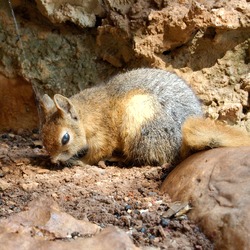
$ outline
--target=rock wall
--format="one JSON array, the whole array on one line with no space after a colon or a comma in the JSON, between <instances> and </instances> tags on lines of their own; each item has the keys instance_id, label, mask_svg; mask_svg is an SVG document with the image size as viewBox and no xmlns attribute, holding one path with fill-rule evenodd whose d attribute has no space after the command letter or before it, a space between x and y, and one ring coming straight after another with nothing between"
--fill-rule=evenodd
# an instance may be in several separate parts
<instances>
[{"instance_id":1,"label":"rock wall","mask_svg":"<svg viewBox=\"0 0 250 250\"><path fill-rule=\"evenodd\" d=\"M21 134L25 132L24 130L31 130L37 128L37 124L39 123L38 119L37 110L35 104L35 98L32 87L30 83L19 77L11 79L7 78L0 74L0 105L1 109L0 116L0 126L3 131L8 131L11 129L16 132Z\"/></svg>"},{"instance_id":2,"label":"rock wall","mask_svg":"<svg viewBox=\"0 0 250 250\"><path fill-rule=\"evenodd\" d=\"M38 94L49 93L47 94L61 93L69 96L86 87L108 78L114 73L136 67L157 67L176 72L190 83L204 103L204 110L207 116L225 121L229 123L244 126L250 131L249 111L250 69L250 7L248 2L243 0L224 1L182 0L167 1L163 0L88 0L84 1L76 0L49 0L11 0L16 19L15 23L8 0L3 0L0 4L0 74L8 78L14 78L24 79L32 85ZM9 122L9 127L13 129L13 123Z\"/></svg>"}]
</instances>

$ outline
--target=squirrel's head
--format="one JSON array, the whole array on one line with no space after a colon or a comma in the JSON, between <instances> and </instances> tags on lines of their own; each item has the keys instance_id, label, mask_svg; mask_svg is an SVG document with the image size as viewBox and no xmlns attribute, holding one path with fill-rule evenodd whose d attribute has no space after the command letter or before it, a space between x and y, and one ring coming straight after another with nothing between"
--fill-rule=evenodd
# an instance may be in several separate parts
<instances>
[{"instance_id":1,"label":"squirrel's head","mask_svg":"<svg viewBox=\"0 0 250 250\"><path fill-rule=\"evenodd\" d=\"M48 152L50 156L53 163L65 162L74 157L80 157L87 152L88 148L85 131L81 124L79 114L70 100L62 95L56 94L52 100L48 95L44 95L41 101L41 105L44 115L45 119L41 132L43 144Z\"/></svg>"}]
</instances>

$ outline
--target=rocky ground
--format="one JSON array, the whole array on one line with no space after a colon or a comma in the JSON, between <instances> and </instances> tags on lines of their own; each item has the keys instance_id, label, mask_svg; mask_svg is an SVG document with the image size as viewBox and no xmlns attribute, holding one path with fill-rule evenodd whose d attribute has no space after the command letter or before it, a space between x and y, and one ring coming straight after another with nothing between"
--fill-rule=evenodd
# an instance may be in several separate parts
<instances>
[{"instance_id":1,"label":"rocky ground","mask_svg":"<svg viewBox=\"0 0 250 250\"><path fill-rule=\"evenodd\" d=\"M69 96L88 86L92 85L108 78L116 72L141 67L155 67L175 72L189 83L202 101L205 115L225 122L229 124L241 126L250 131L250 107L249 103L250 81L250 41L249 2L244 0L192 1L131 0L115 1L110 0L104 1L87 0L83 1L70 1L14 0L0 2L0 39L2 43L0 50L0 131L14 131L20 135L26 129L32 130L37 127L39 119L35 103L34 88L37 95L60 93ZM88 220L101 228L106 228L110 225L114 225L122 229L133 241L136 246L171 249L211 249L212 245L200 231L198 227L189 221L186 216L197 218L197 212L195 208L183 216L176 216L176 210L186 211L186 204L173 204L168 196L159 193L159 188L168 171L168 166L131 168L104 165L66 168L51 165L36 133L23 137L7 133L0 136L0 245L7 247L7 242L24 242L21 229L15 230L16 221L25 226L23 213L27 212L26 219L34 212L34 207L41 213L43 201L45 211L59 205L61 210L79 220ZM207 220L203 223L211 226L211 218L218 221L216 232L208 235L219 235L216 240L227 242L229 247L234 242L241 241L245 230L247 243L249 229L244 223L249 213L243 209L249 207L248 199L250 191L242 183L249 183L250 177L244 167L250 165L250 159L241 158L243 153L227 151L228 156L234 155L235 161L225 163L227 155L217 159L217 150L210 155L203 154L201 159L216 159L209 168L221 166L230 170L216 172L223 181L216 179L216 188L212 195L211 182L205 185L210 172L206 170L206 165L199 161L197 165L202 166L200 173L206 182L198 182L203 185L203 200L192 196L199 193L199 187L195 181L190 181L184 170L183 181L189 184L190 197L202 206L206 203L220 205L223 210L223 216L219 213L218 218L213 215L209 206ZM65 243L65 234L55 237L46 238L51 231L43 227L38 234L43 241L58 241ZM26 241L33 243L29 231L38 230L42 225L28 223ZM218 188L218 183L236 184L230 188L222 184L223 188ZM73 233L72 238L84 238L83 234ZM175 189L180 197L183 192L174 184ZM231 233L228 241L228 227L237 233ZM223 172L233 174L229 177L223 176ZM208 199L215 197L213 203ZM201 218L205 215L202 209ZM60 248L54 245L51 249ZM21 241L16 240L19 235Z\"/></svg>"},{"instance_id":2,"label":"rocky ground","mask_svg":"<svg viewBox=\"0 0 250 250\"><path fill-rule=\"evenodd\" d=\"M132 240L135 246L145 249L179 249L213 249L213 245L203 234L198 227L188 219L188 204L172 202L168 195L160 193L159 188L169 169L169 166L151 167L150 166L125 168L100 164L100 166L72 167L62 167L51 165L49 159L38 138L37 133L24 137L7 133L0 135L0 216L1 223L0 232L9 232L15 223L10 220L8 225L3 223L6 219L13 218L13 214L22 215L39 204L39 199L52 200L65 212L80 220L87 220L97 225L102 229L113 225L123 230ZM59 238L53 237L49 241L66 241L63 237ZM15 236L21 236L23 231L16 229ZM43 230L41 239L48 240ZM41 211L46 210L46 201ZM74 236L85 237L75 232ZM32 230L40 225L35 225ZM28 205L32 201L32 205ZM35 209L37 213L39 209Z\"/></svg>"}]
</instances>

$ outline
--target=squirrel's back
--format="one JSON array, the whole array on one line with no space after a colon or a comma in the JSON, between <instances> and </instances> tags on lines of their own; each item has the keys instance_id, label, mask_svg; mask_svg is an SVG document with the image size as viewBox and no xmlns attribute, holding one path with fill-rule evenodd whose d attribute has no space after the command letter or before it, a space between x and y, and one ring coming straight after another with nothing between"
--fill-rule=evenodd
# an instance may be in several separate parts
<instances>
[{"instance_id":1,"label":"squirrel's back","mask_svg":"<svg viewBox=\"0 0 250 250\"><path fill-rule=\"evenodd\" d=\"M142 89L149 93L149 94L153 94L164 109L167 115L173 117L173 120L183 122L187 116L194 115L202 115L201 105L200 102L195 94L192 89L188 86L186 82L175 74L159 69L141 68L117 75L110 79L107 84L107 88L112 96L119 98L129 91L136 89Z\"/></svg>"}]
</instances>

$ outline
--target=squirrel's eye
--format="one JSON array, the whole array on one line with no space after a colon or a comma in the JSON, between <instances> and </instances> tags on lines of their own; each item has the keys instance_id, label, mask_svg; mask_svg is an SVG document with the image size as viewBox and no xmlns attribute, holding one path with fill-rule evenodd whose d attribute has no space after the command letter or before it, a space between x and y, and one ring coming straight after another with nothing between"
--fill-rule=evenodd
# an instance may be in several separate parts
<instances>
[{"instance_id":1,"label":"squirrel's eye","mask_svg":"<svg viewBox=\"0 0 250 250\"><path fill-rule=\"evenodd\" d=\"M63 145L67 144L68 143L70 139L70 135L66 132L63 136L61 142Z\"/></svg>"}]
</instances>

